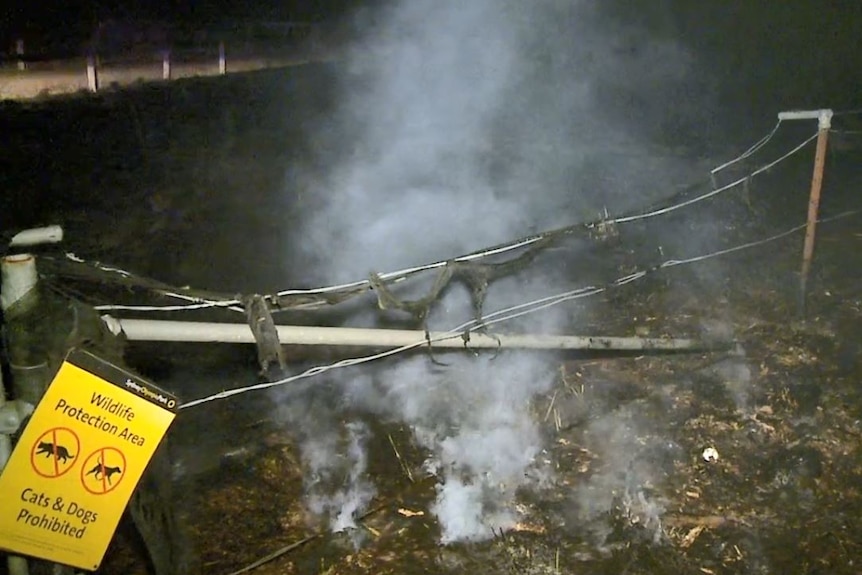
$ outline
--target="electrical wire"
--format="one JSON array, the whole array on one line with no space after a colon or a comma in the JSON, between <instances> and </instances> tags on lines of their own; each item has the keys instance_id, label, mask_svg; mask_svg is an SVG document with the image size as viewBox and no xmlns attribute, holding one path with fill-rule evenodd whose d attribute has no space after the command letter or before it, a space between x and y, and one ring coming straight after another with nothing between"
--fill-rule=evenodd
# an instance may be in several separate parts
<instances>
[{"instance_id":1,"label":"electrical wire","mask_svg":"<svg viewBox=\"0 0 862 575\"><path fill-rule=\"evenodd\" d=\"M527 247L543 239L550 232L544 232L504 244L463 255L456 258L379 274L381 280L398 282L416 274L441 268L452 262L469 262ZM782 156L729 184L685 201L658 209L635 215L618 217L606 222L613 224L622 224L666 214L705 200L729 190L766 171L798 152L819 135L817 132ZM94 306L99 311L115 311L160 312L181 311L214 308L223 308L238 312L244 312L241 302L236 299L226 299L222 300L206 299L181 293L159 290L163 295L192 302L191 304L165 306L108 304ZM307 289L288 289L277 292L275 297L322 295L370 287L369 280L360 280L347 283ZM772 132L746 151L740 158L750 155L765 144L779 127L777 123ZM96 268L112 273L117 273L125 277L133 277L130 272L94 262ZM72 254L65 254L73 261L87 263Z\"/></svg>"},{"instance_id":2,"label":"electrical wire","mask_svg":"<svg viewBox=\"0 0 862 575\"><path fill-rule=\"evenodd\" d=\"M170 306L151 306L112 304L97 305L92 307L98 311L118 310L135 311L182 311L207 308L222 307L236 311L245 312L239 299L220 299L206 298L191 294L184 294L162 285L157 287L148 286L149 288L163 295L191 302L193 303L189 304ZM74 263L88 266L105 273L120 276L125 282L136 281L145 286L156 282L115 266L106 265L98 261L88 261L71 252L64 253L65 259Z\"/></svg>"},{"instance_id":3,"label":"electrical wire","mask_svg":"<svg viewBox=\"0 0 862 575\"><path fill-rule=\"evenodd\" d=\"M88 261L81 258L71 252L66 252L64 257L73 262L89 265L107 273L120 275L125 278L129 278L135 276L132 273L113 266L109 266L97 261Z\"/></svg>"},{"instance_id":4,"label":"electrical wire","mask_svg":"<svg viewBox=\"0 0 862 575\"><path fill-rule=\"evenodd\" d=\"M437 269L445 266L451 262L467 262L504 253L534 244L541 239L544 234L537 234L528 238L521 239L511 243L486 249L457 257L452 260L446 260L390 272L379 274L381 280L390 280L408 276L425 271ZM370 285L366 279L340 285L306 289L290 289L278 292L276 296L322 294L330 292L361 287Z\"/></svg>"},{"instance_id":5,"label":"electrical wire","mask_svg":"<svg viewBox=\"0 0 862 575\"><path fill-rule=\"evenodd\" d=\"M715 174L728 167L752 155L770 141L781 125L782 121L780 118L771 131L748 149L736 158L725 163L711 170L710 174L714 176Z\"/></svg>"},{"instance_id":6,"label":"electrical wire","mask_svg":"<svg viewBox=\"0 0 862 575\"><path fill-rule=\"evenodd\" d=\"M671 206L636 215L618 218L611 220L611 223L619 224L635 221L669 213L707 199L731 189L772 168L777 164L803 149L805 146L818 137L818 131L814 134L782 156L775 160L759 168L748 175L726 185L696 197Z\"/></svg>"},{"instance_id":7,"label":"electrical wire","mask_svg":"<svg viewBox=\"0 0 862 575\"><path fill-rule=\"evenodd\" d=\"M611 219L609 223L618 224L625 223L664 214L704 200L742 184L747 180L768 170L798 152L819 135L816 131L813 135L777 159L759 168L748 175L722 187L686 201L650 212ZM466 262L503 253L528 246L540 240L543 234L539 234L512 243L458 257L453 261L460 262ZM369 285L367 280L361 280L347 284L302 290L284 290L276 295L304 295L319 294ZM386 280L411 275L416 273L440 268L448 264L448 260L381 274L380 278ZM746 157L755 151L769 140L778 128L780 120L771 133L741 156Z\"/></svg>"},{"instance_id":8,"label":"electrical wire","mask_svg":"<svg viewBox=\"0 0 862 575\"><path fill-rule=\"evenodd\" d=\"M186 409L217 400L232 397L237 395L284 385L303 379L314 377L335 369L354 366L395 355L439 341L461 337L475 327L492 325L540 311L565 302L595 295L643 278L650 274L666 268L695 263L756 247L782 239L805 228L808 224L801 224L783 232L768 237L709 253L682 259L671 259L646 270L640 270L616 279L604 286L588 286L519 304L489 314L480 322L474 319L465 322L441 334L409 344L374 354L341 360L327 365L315 366L297 374L271 382L265 382L249 386L222 391L212 395L182 403L178 409ZM850 216L859 214L861 210L853 210L819 220L818 223L826 223Z\"/></svg>"}]
</instances>

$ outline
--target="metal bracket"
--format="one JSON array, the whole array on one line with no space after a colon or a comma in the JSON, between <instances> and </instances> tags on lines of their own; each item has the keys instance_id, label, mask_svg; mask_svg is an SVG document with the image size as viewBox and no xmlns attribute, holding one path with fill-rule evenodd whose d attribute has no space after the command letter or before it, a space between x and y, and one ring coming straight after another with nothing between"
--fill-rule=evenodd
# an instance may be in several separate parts
<instances>
[{"instance_id":1,"label":"metal bracket","mask_svg":"<svg viewBox=\"0 0 862 575\"><path fill-rule=\"evenodd\" d=\"M287 368L277 328L272 317L269 304L264 296L254 295L243 299L247 320L258 348L258 357L263 376L269 373L271 363L277 363L279 368L283 371Z\"/></svg>"}]
</instances>

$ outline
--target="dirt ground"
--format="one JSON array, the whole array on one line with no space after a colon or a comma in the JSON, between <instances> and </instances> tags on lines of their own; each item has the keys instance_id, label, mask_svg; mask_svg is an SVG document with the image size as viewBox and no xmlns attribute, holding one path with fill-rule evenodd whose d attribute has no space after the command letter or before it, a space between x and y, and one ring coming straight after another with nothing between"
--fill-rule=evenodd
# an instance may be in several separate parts
<instances>
[{"instance_id":1,"label":"dirt ground","mask_svg":"<svg viewBox=\"0 0 862 575\"><path fill-rule=\"evenodd\" d=\"M538 457L552 471L540 487L518 492L518 526L487 541L439 545L440 528L429 510L436 485L423 466L427 456L407 427L354 412L370 428L368 475L378 492L352 529L332 535L307 509L296 431L278 421L267 393L216 403L177 420L177 503L206 573L228 574L272 556L250 572L263 574L438 573L694 573L862 573L862 497L858 479L862 470L862 398L859 391L862 301L862 227L857 216L821 224L804 318L798 303L802 233L720 258L721 263L666 268L592 298L578 309L578 334L727 338L739 344L732 352L680 354L546 354L557 373L554 387L525 406L540 425L544 449ZM36 105L2 104L3 132L15 136L13 151L3 159L2 229L61 222L68 233L64 249L171 283L234 290L281 288L297 278L288 261L270 255L283 251L285 227L303 215L300 196L273 221L266 191L283 188L285 163L301 154L301 118L272 123L284 111L272 103L289 88L294 106L311 105L326 113L326 69L246 80L190 81L174 89L140 87L131 93ZM676 237L682 246L688 229L715 225L715 213L729 214L716 235L725 247L770 236L803 222L812 159L811 152L784 173L719 201L723 204L662 220L662 237ZM168 349L138 344L129 349L129 362L154 380L179 380L193 354L196 380L182 391L193 395L257 379L253 350L193 347ZM596 258L583 265L616 277L656 260L651 223L624 229L614 246L596 246ZM853 148L830 158L823 214L834 215L858 207L859 155ZM122 525L98 573L105 575L147 573L145 554L129 525ZM293 351L297 365L338 358L345 352L328 350L313 355ZM213 114L201 104L220 98L237 104ZM228 261L199 257L201 253L223 253ZM198 233L203 227L232 233Z\"/></svg>"},{"instance_id":2,"label":"dirt ground","mask_svg":"<svg viewBox=\"0 0 862 575\"><path fill-rule=\"evenodd\" d=\"M422 470L426 454L403 426L370 421L373 432L368 473L379 490L356 530L331 535L305 508L302 462L290 429L281 429L278 421L265 416L241 427L241 450L222 455L207 472L187 481L186 518L208 573L231 573L275 553L282 553L250 572L261 573L549 573L859 573L862 543L855 521L862 508L857 478L860 472L859 322L862 312L857 275L823 274L810 294L807 321L800 321L793 291L761 276L736 277L725 292L675 286L679 278L658 278L649 286L611 295L596 309L595 321L582 328L590 333L627 333L635 321L638 333L664 336L701 332L700 317L722 318L713 328L735 333L742 349L734 353L552 359L560 367L556 386L531 404L534 419L540 422L546 447L541 456L553 465L553 479L540 489L519 493L521 520L516 528L485 542L438 545L439 530L428 510L435 496L435 480ZM823 229L820 269L855 267L835 246L860 242L858 221ZM144 573L140 555L121 532L110 551L101 573ZM771 252L771 266L796 268L798 245ZM748 256L733 264L743 269L764 259ZM608 444L634 456L621 463ZM583 495L594 489L595 510Z\"/></svg>"}]
</instances>

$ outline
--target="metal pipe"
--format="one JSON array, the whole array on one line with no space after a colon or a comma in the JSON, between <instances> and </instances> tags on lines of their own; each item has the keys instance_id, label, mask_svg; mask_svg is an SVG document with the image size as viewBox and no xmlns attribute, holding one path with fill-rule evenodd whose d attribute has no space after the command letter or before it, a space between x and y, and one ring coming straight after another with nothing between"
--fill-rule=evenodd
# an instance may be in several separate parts
<instances>
[{"instance_id":1,"label":"metal pipe","mask_svg":"<svg viewBox=\"0 0 862 575\"><path fill-rule=\"evenodd\" d=\"M799 120L820 119L822 112L828 112L831 117L832 111L830 110L821 110L795 110L779 112L778 115L778 119L782 121L787 120Z\"/></svg>"},{"instance_id":2,"label":"metal pipe","mask_svg":"<svg viewBox=\"0 0 862 575\"><path fill-rule=\"evenodd\" d=\"M606 337L535 334L488 334L473 332L466 335L438 332L428 333L433 348L497 349L502 348L560 350L606 350L627 351L650 350L660 351L726 349L734 345L727 342L709 342L692 339L626 337ZM131 319L118 319L108 316L102 316L115 334L122 330L129 340L143 341L255 343L253 334L247 324L191 322ZM281 344L339 346L394 347L427 345L426 333L422 331L357 328L343 328L308 326L276 326Z\"/></svg>"}]
</instances>

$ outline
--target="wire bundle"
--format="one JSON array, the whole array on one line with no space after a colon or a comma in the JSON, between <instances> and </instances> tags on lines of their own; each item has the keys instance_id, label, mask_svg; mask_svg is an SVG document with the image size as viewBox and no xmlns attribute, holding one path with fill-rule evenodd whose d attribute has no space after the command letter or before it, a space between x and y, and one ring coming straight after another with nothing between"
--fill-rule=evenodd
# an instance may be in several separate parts
<instances>
[{"instance_id":1,"label":"wire bundle","mask_svg":"<svg viewBox=\"0 0 862 575\"><path fill-rule=\"evenodd\" d=\"M650 274L672 267L694 263L763 245L784 238L805 228L803 224L769 237L713 252L682 259L670 259L654 266L625 275L603 285L586 286L512 306L484 315L481 321L474 319L462 323L429 339L374 354L341 360L327 365L315 366L300 373L278 380L225 391L187 402L179 407L185 409L240 394L287 384L319 375L336 369L358 365L399 354L440 340L459 337L478 327L486 327L527 315L570 301L596 295L641 279ZM629 223L667 214L708 199L730 190L761 174L800 151L817 137L817 132L777 158L759 167L744 177L691 198L640 213L574 225L529 236L455 258L380 274L379 279L390 283L399 282L420 273L441 268L453 262L471 262L529 247L552 236L570 235L577 231L593 229L600 225ZM161 295L184 301L180 304L156 306L112 304L93 306L100 311L172 312L217 308L243 312L241 298L176 289L138 277L127 271L98 262L87 262L72 254L65 254L68 261L145 286ZM293 308L316 307L341 302L366 292L372 287L368 279L353 282L307 289L286 289L267 297L273 304L287 298L298 298L302 302ZM770 132L737 157L713 169L710 173L711 180L719 172L753 155L764 148L781 126L780 119ZM833 216L830 220L856 215L858 210Z\"/></svg>"}]
</instances>

